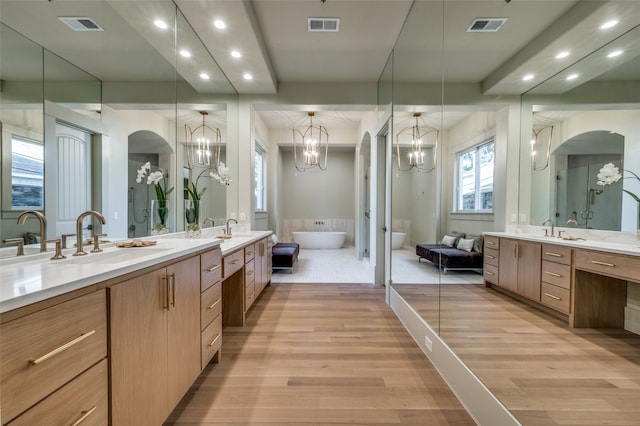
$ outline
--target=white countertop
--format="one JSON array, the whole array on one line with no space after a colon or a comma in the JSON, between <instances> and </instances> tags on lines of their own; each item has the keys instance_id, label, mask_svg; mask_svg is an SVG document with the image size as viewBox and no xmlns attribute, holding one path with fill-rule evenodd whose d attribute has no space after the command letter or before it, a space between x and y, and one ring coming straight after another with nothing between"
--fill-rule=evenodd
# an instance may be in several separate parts
<instances>
[{"instance_id":1,"label":"white countertop","mask_svg":"<svg viewBox=\"0 0 640 426\"><path fill-rule=\"evenodd\" d=\"M636 245L595 240L570 240L557 237L546 237L542 235L529 234L525 233L503 232L485 232L484 235L506 238L518 239L543 243L555 244L577 248L601 251L604 252L613 253L636 256L640 256L640 242Z\"/></svg>"},{"instance_id":2,"label":"white countertop","mask_svg":"<svg viewBox=\"0 0 640 426\"><path fill-rule=\"evenodd\" d=\"M235 235L230 239L223 240L216 237L221 232L205 227L200 238L187 238L184 232L144 238L157 241L156 245L143 247L127 248L117 248L114 243L102 245L103 253L88 253L93 246L85 246L86 256L72 256L76 248L63 250L66 259L50 260L54 251L27 256L0 260L0 313L5 312L91 285L156 264L220 245L223 256L253 242L272 234L272 231L254 231Z\"/></svg>"}]
</instances>

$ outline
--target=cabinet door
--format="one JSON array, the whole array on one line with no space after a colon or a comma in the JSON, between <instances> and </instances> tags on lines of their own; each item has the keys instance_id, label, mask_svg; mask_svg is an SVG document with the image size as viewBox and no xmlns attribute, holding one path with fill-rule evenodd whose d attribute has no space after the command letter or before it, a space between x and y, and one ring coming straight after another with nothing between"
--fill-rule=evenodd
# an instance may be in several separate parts
<instances>
[{"instance_id":1,"label":"cabinet door","mask_svg":"<svg viewBox=\"0 0 640 426\"><path fill-rule=\"evenodd\" d=\"M168 379L169 399L168 404L169 410L168 415L193 383L201 371L200 350L200 261L198 256L166 267L169 279L170 299L170 308L167 315L168 319L167 339L168 343Z\"/></svg>"},{"instance_id":2,"label":"cabinet door","mask_svg":"<svg viewBox=\"0 0 640 426\"><path fill-rule=\"evenodd\" d=\"M167 300L165 277L165 269L161 269L116 285L109 288L110 312L110 356L112 425L158 425L164 422L170 411L167 395L167 344L166 333L168 312L165 307Z\"/></svg>"},{"instance_id":3,"label":"cabinet door","mask_svg":"<svg viewBox=\"0 0 640 426\"><path fill-rule=\"evenodd\" d=\"M500 239L499 260L499 286L511 291L517 292L518 274L518 241L509 239Z\"/></svg>"},{"instance_id":4,"label":"cabinet door","mask_svg":"<svg viewBox=\"0 0 640 426\"><path fill-rule=\"evenodd\" d=\"M541 245L536 243L521 241L518 244L518 266L517 293L534 301L540 301L541 277Z\"/></svg>"}]
</instances>

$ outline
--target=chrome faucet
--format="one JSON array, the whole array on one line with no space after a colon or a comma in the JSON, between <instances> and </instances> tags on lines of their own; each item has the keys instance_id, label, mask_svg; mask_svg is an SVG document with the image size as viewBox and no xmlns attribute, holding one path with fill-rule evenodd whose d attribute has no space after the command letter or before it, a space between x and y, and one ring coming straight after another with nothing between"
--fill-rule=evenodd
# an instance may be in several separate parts
<instances>
[{"instance_id":1,"label":"chrome faucet","mask_svg":"<svg viewBox=\"0 0 640 426\"><path fill-rule=\"evenodd\" d=\"M566 225L569 226L571 224L575 224L573 225L579 226L579 225L576 219L569 219L568 221L567 219Z\"/></svg>"},{"instance_id":2,"label":"chrome faucet","mask_svg":"<svg viewBox=\"0 0 640 426\"><path fill-rule=\"evenodd\" d=\"M47 225L45 216L41 213L37 211L33 210L27 210L21 214L18 218L17 223L23 225L29 216L34 216L39 220L40 224L40 252L46 252L47 250L46 240L47 230Z\"/></svg>"},{"instance_id":3,"label":"chrome faucet","mask_svg":"<svg viewBox=\"0 0 640 426\"><path fill-rule=\"evenodd\" d=\"M104 216L99 212L94 210L90 210L82 213L78 216L76 223L76 252L72 255L77 256L87 255L83 248L82 225L84 218L91 215L97 218L102 225L106 223Z\"/></svg>"},{"instance_id":4,"label":"chrome faucet","mask_svg":"<svg viewBox=\"0 0 640 426\"><path fill-rule=\"evenodd\" d=\"M231 235L231 233L230 222L232 221L237 224L238 224L238 221L235 219L231 218L227 220L226 225L226 235Z\"/></svg>"},{"instance_id":5,"label":"chrome faucet","mask_svg":"<svg viewBox=\"0 0 640 426\"><path fill-rule=\"evenodd\" d=\"M214 219L210 217L208 217L203 220L203 227L207 222L211 222L211 226L214 227L215 225Z\"/></svg>"},{"instance_id":6,"label":"chrome faucet","mask_svg":"<svg viewBox=\"0 0 640 426\"><path fill-rule=\"evenodd\" d=\"M550 223L551 227L551 237L555 237L554 231L555 227L554 222L552 219L548 218L542 224L542 226L544 226L548 223Z\"/></svg>"}]
</instances>

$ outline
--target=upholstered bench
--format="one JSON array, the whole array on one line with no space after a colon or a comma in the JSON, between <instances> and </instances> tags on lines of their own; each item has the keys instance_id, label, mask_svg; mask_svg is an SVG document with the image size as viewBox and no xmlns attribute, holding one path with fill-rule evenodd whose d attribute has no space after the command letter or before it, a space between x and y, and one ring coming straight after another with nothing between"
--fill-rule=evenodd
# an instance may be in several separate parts
<instances>
[{"instance_id":1,"label":"upholstered bench","mask_svg":"<svg viewBox=\"0 0 640 426\"><path fill-rule=\"evenodd\" d=\"M462 234L454 239L450 244L420 244L416 245L416 254L420 258L417 260L425 259L442 268L445 275L448 270L469 270L482 271L483 265L483 258L482 249L483 241L481 237L477 237L468 239L470 245L466 250L458 247L457 242L465 235Z\"/></svg>"},{"instance_id":2,"label":"upholstered bench","mask_svg":"<svg viewBox=\"0 0 640 426\"><path fill-rule=\"evenodd\" d=\"M272 246L272 269L289 269L292 274L293 272L293 268L298 260L299 250L299 243L282 243L280 242Z\"/></svg>"}]
</instances>

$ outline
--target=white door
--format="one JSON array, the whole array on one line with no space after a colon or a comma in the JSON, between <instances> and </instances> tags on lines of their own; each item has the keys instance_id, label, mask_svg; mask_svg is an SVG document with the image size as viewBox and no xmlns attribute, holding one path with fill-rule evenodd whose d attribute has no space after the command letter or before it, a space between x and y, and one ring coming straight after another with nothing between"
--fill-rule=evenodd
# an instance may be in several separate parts
<instances>
[{"instance_id":1,"label":"white door","mask_svg":"<svg viewBox=\"0 0 640 426\"><path fill-rule=\"evenodd\" d=\"M47 213L48 223L53 226L48 235L59 236L64 233L68 234L75 233L76 220L79 214L91 208L91 134L83 130L58 122L55 127L56 129L55 158L57 158L56 166L56 185L47 187ZM84 228L91 222L87 220Z\"/></svg>"}]
</instances>

